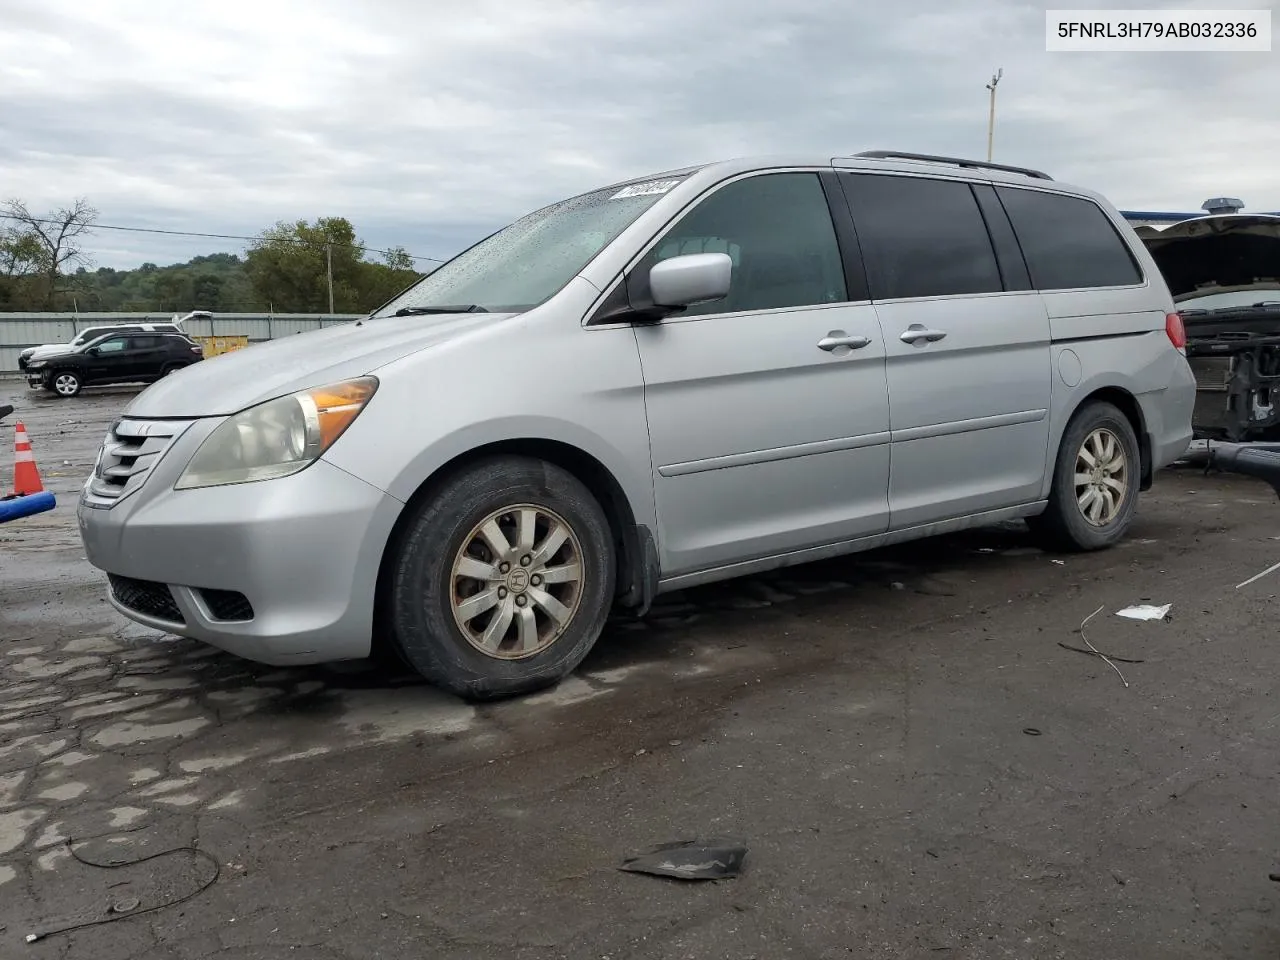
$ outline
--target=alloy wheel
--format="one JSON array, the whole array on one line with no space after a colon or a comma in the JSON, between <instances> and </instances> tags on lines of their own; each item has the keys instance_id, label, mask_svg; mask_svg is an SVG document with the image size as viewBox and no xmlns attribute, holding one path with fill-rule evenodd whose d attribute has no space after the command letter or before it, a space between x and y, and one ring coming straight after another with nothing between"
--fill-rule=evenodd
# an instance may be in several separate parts
<instances>
[{"instance_id":1,"label":"alloy wheel","mask_svg":"<svg viewBox=\"0 0 1280 960\"><path fill-rule=\"evenodd\" d=\"M584 585L583 555L579 539L565 519L545 507L519 503L493 512L469 531L454 559L450 577L450 603L455 622L465 638L480 652L495 659L518 660L534 656L551 646L564 633L577 612Z\"/></svg>"},{"instance_id":2,"label":"alloy wheel","mask_svg":"<svg viewBox=\"0 0 1280 960\"><path fill-rule=\"evenodd\" d=\"M1078 505L1082 515L1093 526L1106 526L1119 516L1128 496L1129 480L1129 463L1123 444L1117 435L1108 428L1100 427L1088 434L1077 453L1074 477L1074 486Z\"/></svg>"}]
</instances>

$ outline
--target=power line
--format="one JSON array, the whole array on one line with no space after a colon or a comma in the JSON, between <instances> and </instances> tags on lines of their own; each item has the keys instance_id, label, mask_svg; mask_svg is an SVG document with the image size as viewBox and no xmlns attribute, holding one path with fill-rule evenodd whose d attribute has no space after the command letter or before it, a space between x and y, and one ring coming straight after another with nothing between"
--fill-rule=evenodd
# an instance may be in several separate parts
<instances>
[{"instance_id":1,"label":"power line","mask_svg":"<svg viewBox=\"0 0 1280 960\"><path fill-rule=\"evenodd\" d=\"M217 239L229 239L251 241L311 243L302 239L284 237L264 238L260 236L233 235L122 226L93 223L87 226L86 230L107 230L125 232ZM56 226L61 226L64 221L29 217L23 217L6 213L0 213L0 219L5 219ZM410 259L441 263L448 262L440 258L425 256L406 254ZM363 247L368 252L386 254L400 253L401 252ZM356 248L360 245L347 243L334 243L333 246Z\"/></svg>"}]
</instances>

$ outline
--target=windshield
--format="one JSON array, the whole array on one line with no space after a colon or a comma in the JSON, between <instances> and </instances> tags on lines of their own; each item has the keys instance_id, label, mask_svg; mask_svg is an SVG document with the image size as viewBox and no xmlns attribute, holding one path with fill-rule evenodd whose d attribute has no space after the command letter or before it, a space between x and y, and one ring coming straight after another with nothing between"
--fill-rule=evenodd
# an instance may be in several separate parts
<instances>
[{"instance_id":1,"label":"windshield","mask_svg":"<svg viewBox=\"0 0 1280 960\"><path fill-rule=\"evenodd\" d=\"M1280 303L1280 285L1273 289L1253 289L1241 291L1210 293L1200 296L1189 296L1179 301L1178 310L1214 310L1247 307L1266 302Z\"/></svg>"},{"instance_id":2,"label":"windshield","mask_svg":"<svg viewBox=\"0 0 1280 960\"><path fill-rule=\"evenodd\" d=\"M494 234L443 265L372 315L378 317L440 309L498 312L522 312L541 304L559 291L632 222L684 178L673 176L584 194L537 210Z\"/></svg>"}]
</instances>

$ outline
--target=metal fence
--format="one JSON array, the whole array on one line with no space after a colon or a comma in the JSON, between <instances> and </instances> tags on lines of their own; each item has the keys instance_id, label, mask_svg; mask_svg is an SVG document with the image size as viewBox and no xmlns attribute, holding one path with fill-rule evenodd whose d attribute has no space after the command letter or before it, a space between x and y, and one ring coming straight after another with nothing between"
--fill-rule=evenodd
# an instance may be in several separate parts
<instances>
[{"instance_id":1,"label":"metal fence","mask_svg":"<svg viewBox=\"0 0 1280 960\"><path fill-rule=\"evenodd\" d=\"M17 357L21 350L32 346L67 343L86 327L143 322L172 322L174 313L1 313L0 318L0 375L18 373ZM225 313L206 317L193 317L183 322L182 329L192 337L248 337L250 344L356 320L365 315Z\"/></svg>"}]
</instances>

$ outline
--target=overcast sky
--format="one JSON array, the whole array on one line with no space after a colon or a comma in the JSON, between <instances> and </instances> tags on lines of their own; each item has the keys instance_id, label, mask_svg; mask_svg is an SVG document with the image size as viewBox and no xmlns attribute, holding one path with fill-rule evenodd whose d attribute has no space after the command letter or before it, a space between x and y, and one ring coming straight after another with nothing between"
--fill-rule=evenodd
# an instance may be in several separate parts
<instances>
[{"instance_id":1,"label":"overcast sky","mask_svg":"<svg viewBox=\"0 0 1280 960\"><path fill-rule=\"evenodd\" d=\"M42 210L87 197L105 224L252 235L277 220L344 215L371 246L402 245L416 255L443 257L538 205L622 178L733 155L810 150L826 155L878 148L985 157L988 80L1002 66L994 159L1046 169L1057 178L1101 189L1121 208L1195 210L1210 195L1235 195L1253 210L1280 210L1280 124L1275 123L1280 54L1045 53L1044 6L989 0L912 0L883 6L839 0L220 0L0 0L0 198L15 196ZM96 264L129 268L147 260L165 264L215 250L243 251L242 242L99 232L89 241ZM1158 7L1270 7L1277 3L1166 3Z\"/></svg>"}]
</instances>

